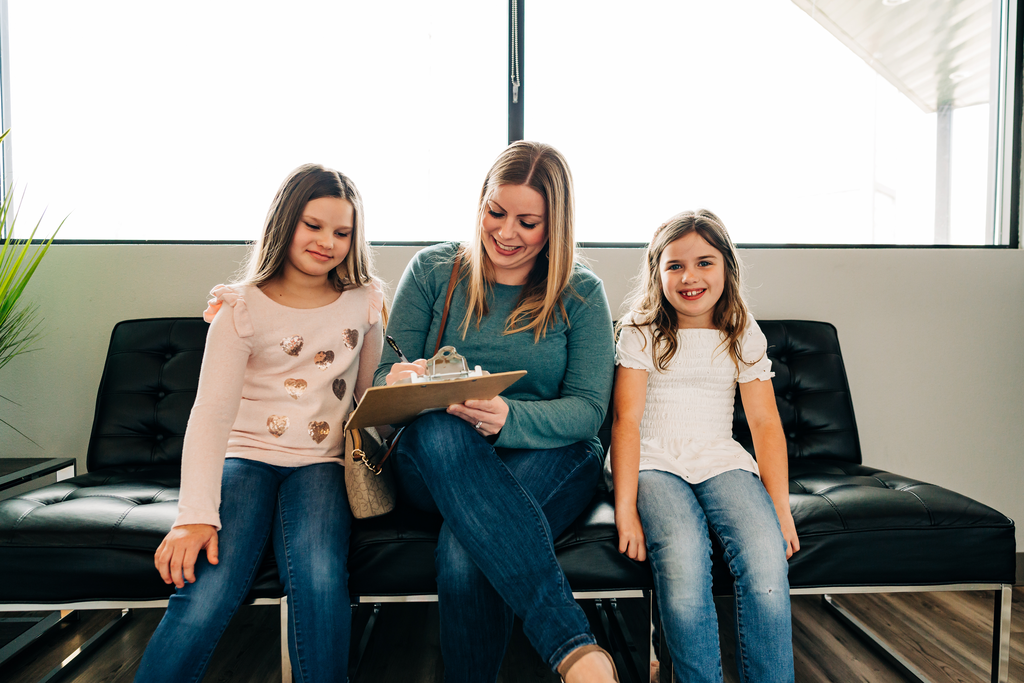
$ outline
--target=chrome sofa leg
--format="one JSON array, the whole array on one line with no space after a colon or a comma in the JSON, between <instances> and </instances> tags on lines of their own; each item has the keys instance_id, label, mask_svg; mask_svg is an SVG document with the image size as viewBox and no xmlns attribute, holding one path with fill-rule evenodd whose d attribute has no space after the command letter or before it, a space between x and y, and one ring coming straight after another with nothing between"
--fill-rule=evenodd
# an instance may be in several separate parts
<instances>
[{"instance_id":1,"label":"chrome sofa leg","mask_svg":"<svg viewBox=\"0 0 1024 683\"><path fill-rule=\"evenodd\" d=\"M835 602L830 594L822 594L824 609L830 613L858 636L878 654L882 656L886 661L908 679L925 683L931 683L929 679L915 666L892 648L885 639L850 612Z\"/></svg>"},{"instance_id":2,"label":"chrome sofa leg","mask_svg":"<svg viewBox=\"0 0 1024 683\"><path fill-rule=\"evenodd\" d=\"M292 683L292 670L289 653L288 642L289 629L288 616L288 601L287 596L282 596L280 600L280 622L281 644L281 669L282 683Z\"/></svg>"},{"instance_id":3,"label":"chrome sofa leg","mask_svg":"<svg viewBox=\"0 0 1024 683\"><path fill-rule=\"evenodd\" d=\"M84 660L89 656L124 623L131 617L131 609L123 608L118 616L108 623L41 679L36 683L49 683L57 681L64 677L69 668Z\"/></svg>"},{"instance_id":4,"label":"chrome sofa leg","mask_svg":"<svg viewBox=\"0 0 1024 683\"><path fill-rule=\"evenodd\" d=\"M663 623L659 625L659 654L658 658L660 663L659 668L659 683L673 683L674 679L674 665L670 654Z\"/></svg>"},{"instance_id":5,"label":"chrome sofa leg","mask_svg":"<svg viewBox=\"0 0 1024 683\"><path fill-rule=\"evenodd\" d=\"M37 640L51 629L66 620L61 611L50 611L44 618L40 619L33 617L12 617L0 616L0 623L14 623L19 622L34 624L18 636L0 648L0 665ZM69 617L76 612L70 612Z\"/></svg>"},{"instance_id":6,"label":"chrome sofa leg","mask_svg":"<svg viewBox=\"0 0 1024 683\"><path fill-rule=\"evenodd\" d=\"M355 652L350 654L349 667L349 675L350 679L354 678L360 666L374 628L382 607L382 603L377 602L372 603L371 612L359 635L358 645ZM357 603L352 605L353 625L355 625L357 612L360 603ZM353 638L357 635L354 629L352 633Z\"/></svg>"},{"instance_id":7,"label":"chrome sofa leg","mask_svg":"<svg viewBox=\"0 0 1024 683\"><path fill-rule=\"evenodd\" d=\"M993 627L993 644L991 678L992 683L1007 683L1008 679L1010 646L1012 593L1013 585L1003 584L995 593Z\"/></svg>"}]
</instances>

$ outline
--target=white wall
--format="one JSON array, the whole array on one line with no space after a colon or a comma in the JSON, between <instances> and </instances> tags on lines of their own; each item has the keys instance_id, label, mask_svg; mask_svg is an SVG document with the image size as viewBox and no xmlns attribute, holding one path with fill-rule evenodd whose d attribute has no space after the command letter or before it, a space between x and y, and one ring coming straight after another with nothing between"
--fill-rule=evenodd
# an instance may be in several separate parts
<instances>
[{"instance_id":1,"label":"white wall","mask_svg":"<svg viewBox=\"0 0 1024 683\"><path fill-rule=\"evenodd\" d=\"M752 307L756 318L798 318L831 321L838 329L851 385L866 464L945 486L978 499L1024 524L1024 251L1018 250L897 249L851 250L743 250ZM57 245L48 254L26 293L41 305L47 331L41 350L14 360L0 374L0 394L20 402L20 408L0 401L0 415L40 443L41 450L0 424L0 457L77 457L82 472L97 389L111 329L118 320L141 317L199 315L211 286L229 279L245 251L242 246L165 245ZM639 261L639 250L591 249L585 253L605 283L614 309L622 302ZM415 248L389 247L379 250L378 268L393 287Z\"/></svg>"}]
</instances>

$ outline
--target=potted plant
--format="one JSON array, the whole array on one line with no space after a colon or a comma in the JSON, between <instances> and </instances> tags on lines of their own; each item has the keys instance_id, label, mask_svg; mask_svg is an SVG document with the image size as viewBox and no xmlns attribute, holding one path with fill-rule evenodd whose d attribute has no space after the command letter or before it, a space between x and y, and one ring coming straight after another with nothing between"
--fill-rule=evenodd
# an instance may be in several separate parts
<instances>
[{"instance_id":1,"label":"potted plant","mask_svg":"<svg viewBox=\"0 0 1024 683\"><path fill-rule=\"evenodd\" d=\"M34 344L40 338L38 306L21 301L23 291L46 253L63 222L50 238L32 249L33 241L42 219L37 222L27 239L14 239L14 230L17 214L12 212L12 192L7 191L0 206L0 280L0 370L16 356L34 350ZM1 422L31 440L7 421L0 418ZM0 134L0 143L4 140L10 131ZM0 394L0 399L13 403L14 401Z\"/></svg>"}]
</instances>

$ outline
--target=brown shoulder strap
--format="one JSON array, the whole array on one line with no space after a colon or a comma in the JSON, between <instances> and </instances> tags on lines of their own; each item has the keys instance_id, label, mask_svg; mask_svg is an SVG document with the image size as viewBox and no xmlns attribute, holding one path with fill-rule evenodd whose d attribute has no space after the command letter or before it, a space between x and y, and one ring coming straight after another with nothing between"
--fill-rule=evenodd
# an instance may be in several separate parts
<instances>
[{"instance_id":1,"label":"brown shoulder strap","mask_svg":"<svg viewBox=\"0 0 1024 683\"><path fill-rule=\"evenodd\" d=\"M457 253L448 285L440 327L433 355L437 354L441 346L442 337L445 329L450 306L457 280L461 269L462 253L462 249L458 248Z\"/></svg>"}]
</instances>

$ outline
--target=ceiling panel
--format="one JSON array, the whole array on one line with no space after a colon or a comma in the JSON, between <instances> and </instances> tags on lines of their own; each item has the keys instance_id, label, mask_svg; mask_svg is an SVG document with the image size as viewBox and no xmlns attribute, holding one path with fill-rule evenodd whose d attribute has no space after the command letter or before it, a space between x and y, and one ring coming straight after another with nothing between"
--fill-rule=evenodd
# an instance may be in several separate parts
<instances>
[{"instance_id":1,"label":"ceiling panel","mask_svg":"<svg viewBox=\"0 0 1024 683\"><path fill-rule=\"evenodd\" d=\"M792 0L796 4L926 112L934 112L940 104L950 103L955 108L988 102L990 94L991 43L993 29L992 0L907 0L901 4L887 5L881 0Z\"/></svg>"}]
</instances>

